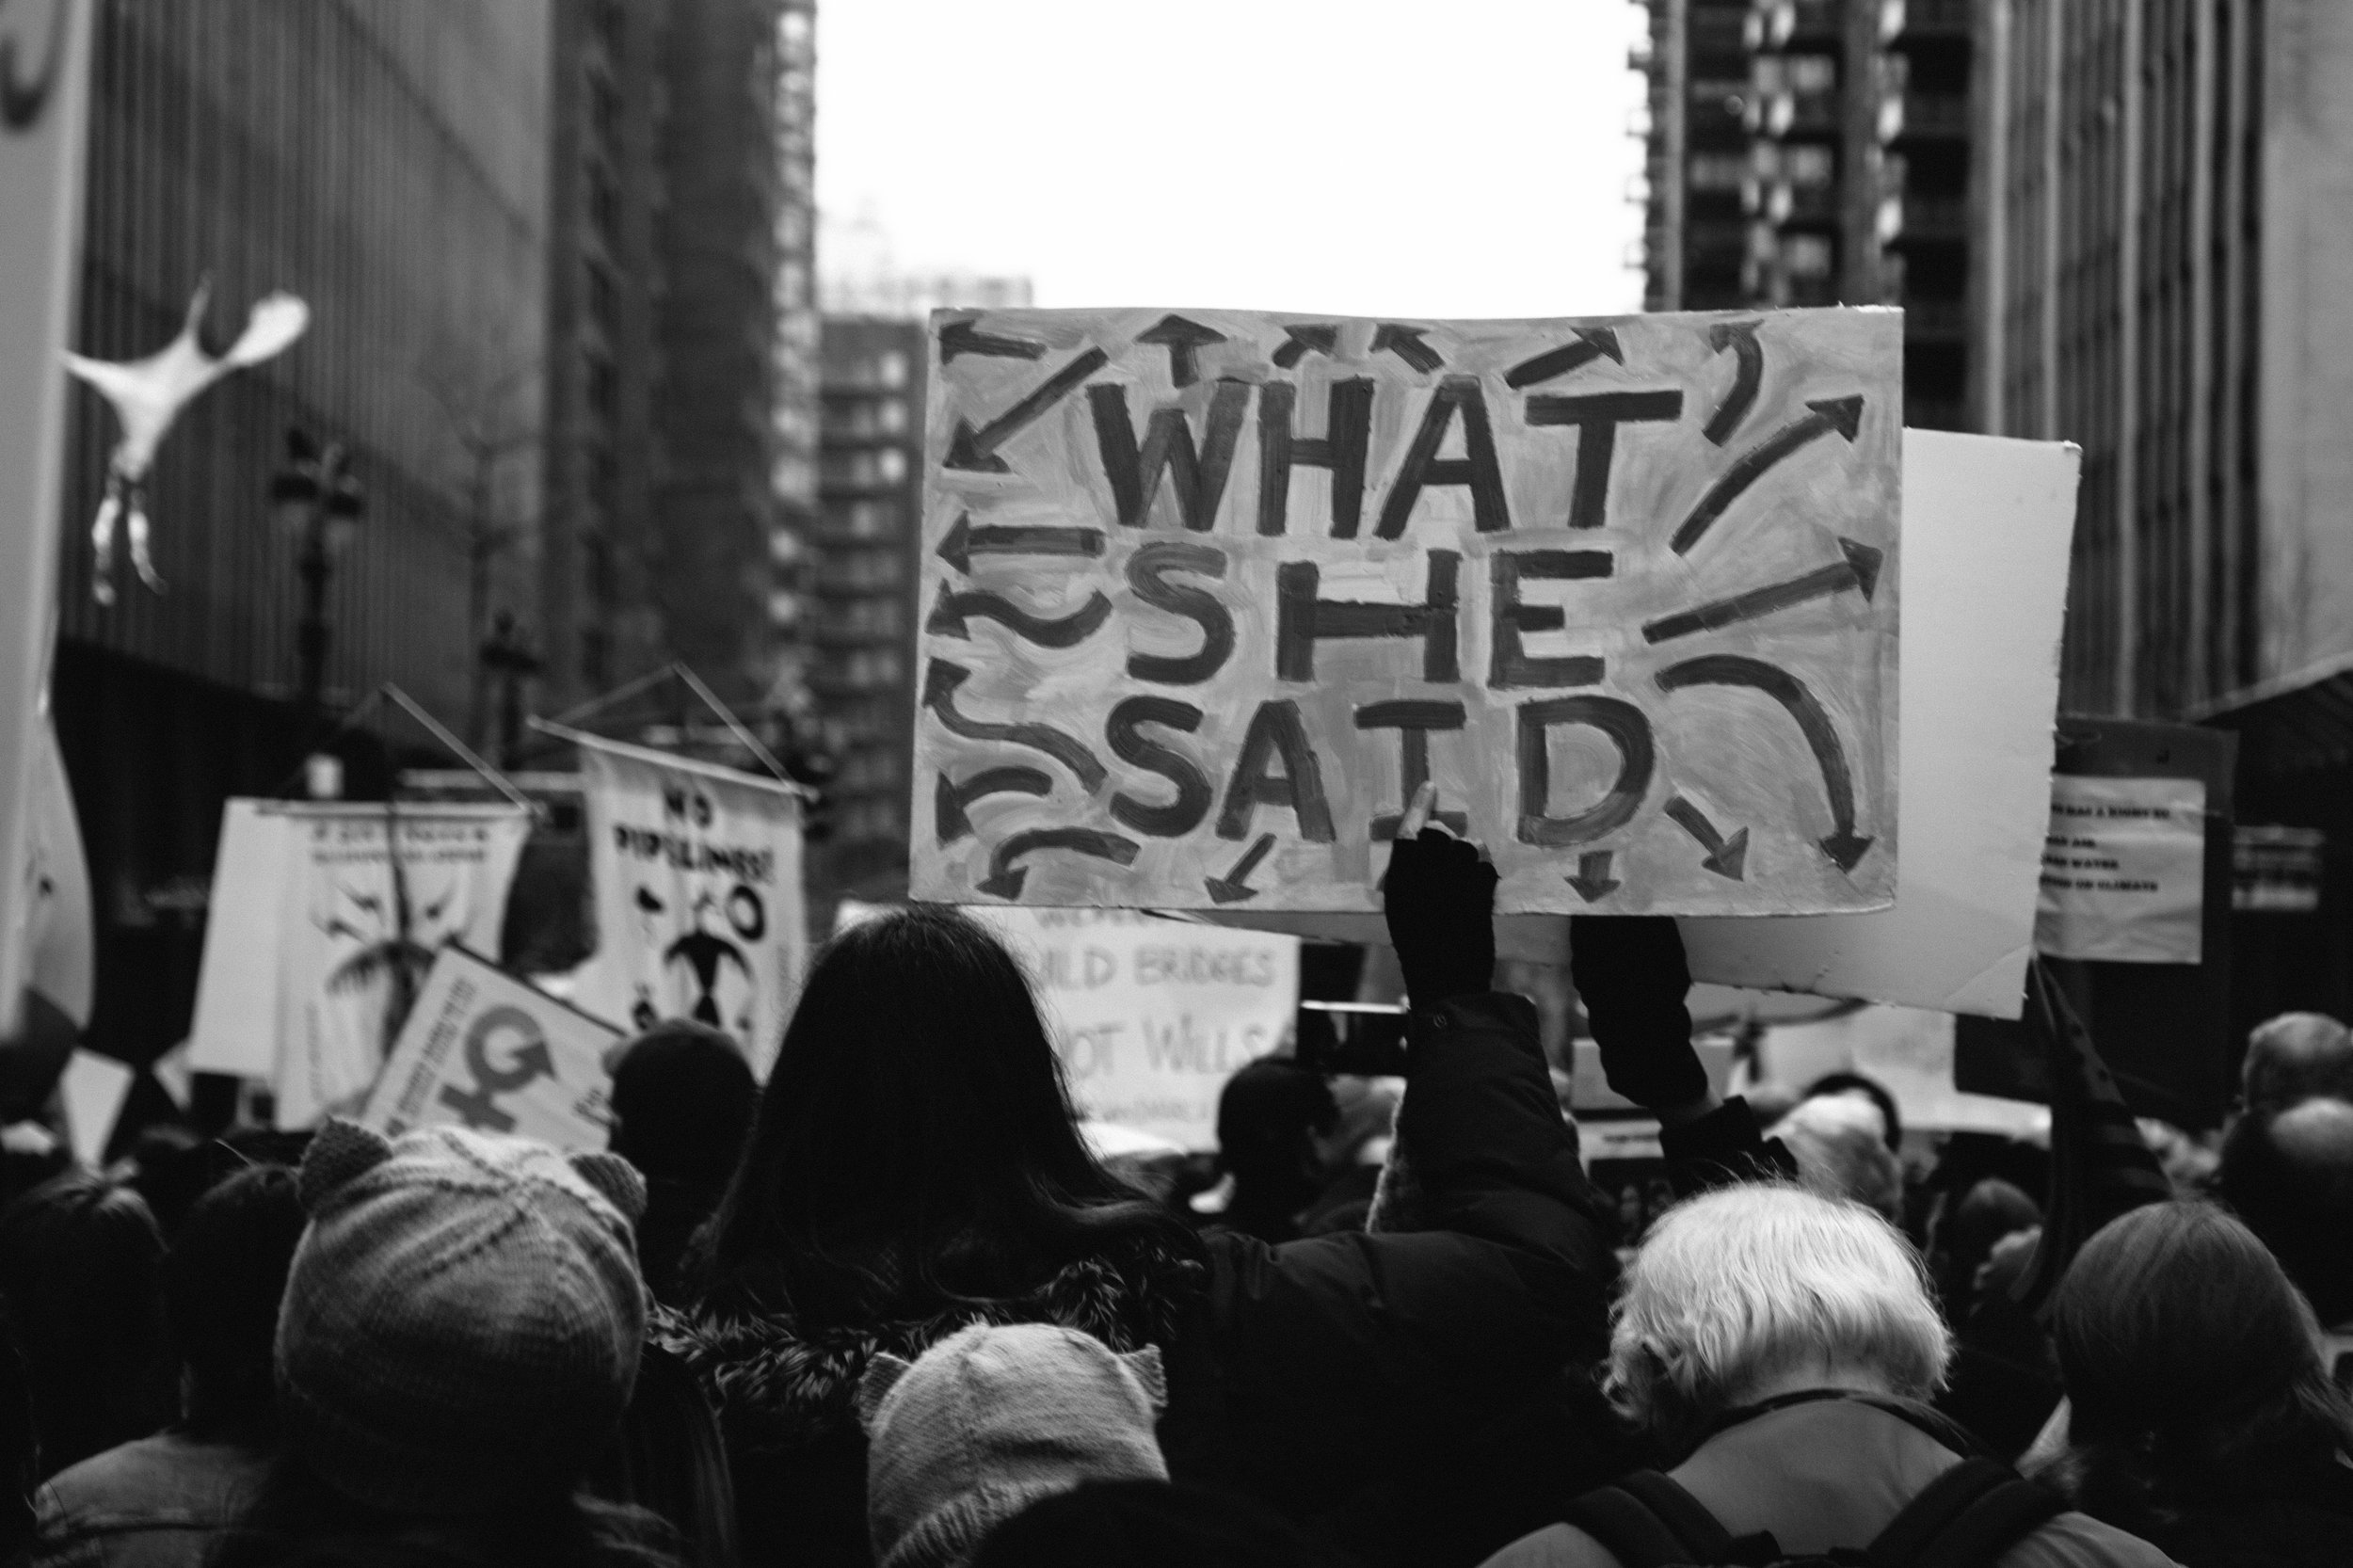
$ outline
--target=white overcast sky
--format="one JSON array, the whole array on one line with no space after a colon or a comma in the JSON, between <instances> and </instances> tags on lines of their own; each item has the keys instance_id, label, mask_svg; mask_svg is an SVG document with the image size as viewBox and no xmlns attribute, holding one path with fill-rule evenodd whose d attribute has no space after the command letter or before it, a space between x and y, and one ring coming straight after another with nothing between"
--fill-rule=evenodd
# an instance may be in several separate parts
<instances>
[{"instance_id":1,"label":"white overcast sky","mask_svg":"<svg viewBox=\"0 0 2353 1568\"><path fill-rule=\"evenodd\" d=\"M880 223L901 267L1030 275L1039 306L1164 305L1476 317L1611 312L1640 309L1640 278L1625 267L1641 218L1625 198L1641 150L1625 132L1642 89L1625 56L1643 30L1641 7L1618 0L820 0L817 187L833 233L863 212Z\"/></svg>"}]
</instances>

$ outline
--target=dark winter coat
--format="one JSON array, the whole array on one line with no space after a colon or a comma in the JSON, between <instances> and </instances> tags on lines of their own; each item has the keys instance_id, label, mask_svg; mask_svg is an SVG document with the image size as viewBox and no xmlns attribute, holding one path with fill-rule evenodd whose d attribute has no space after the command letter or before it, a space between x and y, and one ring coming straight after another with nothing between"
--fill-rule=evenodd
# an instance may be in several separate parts
<instances>
[{"instance_id":1,"label":"dark winter coat","mask_svg":"<svg viewBox=\"0 0 2353 1568\"><path fill-rule=\"evenodd\" d=\"M1614 1466L1616 1432L1593 1392L1590 1369L1607 1349L1607 1305L1616 1272L1611 1222L1581 1172L1537 1043L1533 1009L1513 996L1459 998L1412 1019L1410 1088L1398 1119L1399 1170L1375 1216L1378 1232L1318 1236L1275 1246L1231 1233L1212 1233L1194 1257L1141 1250L1086 1257L1021 1295L898 1320L823 1330L800 1323L786 1305L712 1299L657 1319L656 1339L689 1362L711 1393L728 1448L744 1514L745 1563L863 1564L863 1446L854 1415L856 1382L877 1350L911 1356L969 1322L1055 1321L1088 1331L1120 1351L1158 1343L1168 1362L1171 1402L1160 1433L1176 1477L1241 1488L1321 1528L1369 1562L1471 1563L1541 1520L1561 1487Z\"/></svg>"}]
</instances>

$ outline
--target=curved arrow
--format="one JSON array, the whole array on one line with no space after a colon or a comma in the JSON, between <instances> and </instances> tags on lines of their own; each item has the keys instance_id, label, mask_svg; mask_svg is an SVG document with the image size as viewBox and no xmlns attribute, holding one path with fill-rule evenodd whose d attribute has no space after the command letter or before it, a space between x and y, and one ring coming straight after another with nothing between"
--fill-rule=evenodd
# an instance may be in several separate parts
<instances>
[{"instance_id":1,"label":"curved arrow","mask_svg":"<svg viewBox=\"0 0 2353 1568\"><path fill-rule=\"evenodd\" d=\"M1029 360L1040 359L1046 351L1046 345L1039 342L984 333L979 329L977 316L952 321L941 328L938 336L941 362L945 366L960 354Z\"/></svg>"},{"instance_id":2,"label":"curved arrow","mask_svg":"<svg viewBox=\"0 0 2353 1568\"><path fill-rule=\"evenodd\" d=\"M1052 778L1043 771L1023 766L1002 766L982 770L959 785L943 770L937 775L935 794L935 821L937 842L945 845L973 832L967 809L974 801L989 794L1010 792L1044 796L1051 794Z\"/></svg>"},{"instance_id":3,"label":"curved arrow","mask_svg":"<svg viewBox=\"0 0 2353 1568\"><path fill-rule=\"evenodd\" d=\"M936 550L936 553L964 573L970 573L970 556L985 553L1011 553L1084 556L1100 556L1104 549L1104 534L1097 529L1032 525L972 525L968 512L958 518Z\"/></svg>"},{"instance_id":4,"label":"curved arrow","mask_svg":"<svg viewBox=\"0 0 2353 1568\"><path fill-rule=\"evenodd\" d=\"M977 890L1011 901L1018 898L1026 880L1027 871L1014 864L1019 857L1043 849L1064 849L1124 866L1133 863L1141 847L1135 840L1095 829L1064 827L1030 830L1011 836L995 846L989 861L990 876L975 885Z\"/></svg>"},{"instance_id":5,"label":"curved arrow","mask_svg":"<svg viewBox=\"0 0 2353 1568\"><path fill-rule=\"evenodd\" d=\"M60 0L52 7L51 23L42 62L38 74L28 84L19 79L16 37L0 40L0 123L12 131L26 131L39 120L58 79L63 56L66 28L71 24L71 0Z\"/></svg>"},{"instance_id":6,"label":"curved arrow","mask_svg":"<svg viewBox=\"0 0 2353 1568\"><path fill-rule=\"evenodd\" d=\"M1055 619L1028 613L1003 595L978 590L942 594L924 628L931 633L960 638L968 637L968 616L997 620L1024 640L1045 648L1061 648L1075 646L1096 632L1112 612L1110 600L1097 590L1080 610Z\"/></svg>"},{"instance_id":7,"label":"curved arrow","mask_svg":"<svg viewBox=\"0 0 2353 1568\"><path fill-rule=\"evenodd\" d=\"M1711 443L1721 446L1728 440L1754 402L1760 386L1765 356L1756 334L1760 323L1753 321L1719 323L1711 328L1709 339L1712 349L1720 354L1729 346L1737 356L1737 371L1733 386L1710 418L1703 433Z\"/></svg>"},{"instance_id":8,"label":"curved arrow","mask_svg":"<svg viewBox=\"0 0 2353 1568\"><path fill-rule=\"evenodd\" d=\"M1881 551L1842 536L1837 541L1845 559L1786 582L1751 590L1644 624L1641 632L1646 641L1653 644L1728 626L1818 598L1830 597L1850 589L1859 591L1867 601L1873 596L1883 555Z\"/></svg>"},{"instance_id":9,"label":"curved arrow","mask_svg":"<svg viewBox=\"0 0 2353 1568\"><path fill-rule=\"evenodd\" d=\"M1180 388L1193 384L1197 378L1196 354L1200 347L1226 341L1225 335L1176 314L1169 314L1138 336L1135 342L1166 347L1174 385Z\"/></svg>"},{"instance_id":10,"label":"curved arrow","mask_svg":"<svg viewBox=\"0 0 2353 1568\"><path fill-rule=\"evenodd\" d=\"M1050 726L1037 723L994 724L972 719L955 710L953 694L970 677L970 670L935 657L927 667L921 705L933 711L948 731L968 739L1002 742L1043 752L1065 766L1091 793L1104 782L1108 772L1087 747L1076 738Z\"/></svg>"},{"instance_id":11,"label":"curved arrow","mask_svg":"<svg viewBox=\"0 0 2353 1568\"><path fill-rule=\"evenodd\" d=\"M1583 901L1590 904L1623 886L1622 881L1609 877L1614 852L1604 850L1584 853L1579 856L1577 873L1563 878Z\"/></svg>"},{"instance_id":12,"label":"curved arrow","mask_svg":"<svg viewBox=\"0 0 2353 1568\"><path fill-rule=\"evenodd\" d=\"M969 472L1009 472L1008 465L995 454L999 448L1109 362L1109 354L1099 347L1091 347L1075 358L1000 415L976 429L966 419L958 419L941 467Z\"/></svg>"},{"instance_id":13,"label":"curved arrow","mask_svg":"<svg viewBox=\"0 0 2353 1568\"><path fill-rule=\"evenodd\" d=\"M1613 328L1607 328L1571 329L1577 341L1543 352L1513 367L1504 377L1507 388L1517 389L1561 376L1603 356L1624 365L1625 360Z\"/></svg>"},{"instance_id":14,"label":"curved arrow","mask_svg":"<svg viewBox=\"0 0 2353 1568\"><path fill-rule=\"evenodd\" d=\"M1750 831L1742 826L1727 840L1696 806L1678 793L1664 803L1663 810L1706 851L1701 862L1703 867L1730 880L1744 881L1744 864Z\"/></svg>"},{"instance_id":15,"label":"curved arrow","mask_svg":"<svg viewBox=\"0 0 2353 1568\"><path fill-rule=\"evenodd\" d=\"M1422 341L1422 334L1430 328L1391 323L1378 324L1369 350L1376 355L1385 350L1394 353L1413 369L1426 373L1442 367L1446 361L1440 355Z\"/></svg>"},{"instance_id":16,"label":"curved arrow","mask_svg":"<svg viewBox=\"0 0 2353 1568\"><path fill-rule=\"evenodd\" d=\"M1288 340L1272 354L1272 362L1279 368L1294 368L1309 351L1330 357L1336 352L1339 328L1337 324L1288 325L1283 328Z\"/></svg>"},{"instance_id":17,"label":"curved arrow","mask_svg":"<svg viewBox=\"0 0 2353 1568\"><path fill-rule=\"evenodd\" d=\"M1875 841L1871 837L1857 836L1853 790L1848 760L1831 717L1807 687L1791 674L1760 660L1741 655L1717 654L1689 660L1662 671L1657 678L1660 689L1670 692L1699 684L1740 685L1756 689L1774 698L1790 713L1812 749L1822 776L1834 830L1817 844L1843 872L1849 872Z\"/></svg>"},{"instance_id":18,"label":"curved arrow","mask_svg":"<svg viewBox=\"0 0 2353 1568\"><path fill-rule=\"evenodd\" d=\"M1204 885L1214 902L1221 905L1253 899L1260 889L1249 886L1247 880L1274 845L1274 834L1269 833L1260 836L1225 876L1205 878Z\"/></svg>"},{"instance_id":19,"label":"curved arrow","mask_svg":"<svg viewBox=\"0 0 2353 1568\"><path fill-rule=\"evenodd\" d=\"M1788 424L1766 440L1738 458L1705 495L1673 535L1671 547L1678 554L1687 553L1736 499L1775 465L1820 437L1835 431L1850 442L1856 438L1865 401L1861 395L1808 402L1809 413Z\"/></svg>"}]
</instances>

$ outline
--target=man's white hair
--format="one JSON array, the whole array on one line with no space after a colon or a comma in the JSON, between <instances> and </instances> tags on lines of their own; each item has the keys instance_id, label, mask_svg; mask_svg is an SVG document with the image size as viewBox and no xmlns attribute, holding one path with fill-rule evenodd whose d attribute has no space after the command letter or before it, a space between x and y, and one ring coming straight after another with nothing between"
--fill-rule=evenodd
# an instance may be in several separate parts
<instances>
[{"instance_id":1,"label":"man's white hair","mask_svg":"<svg viewBox=\"0 0 2353 1568\"><path fill-rule=\"evenodd\" d=\"M1913 1249L1885 1219L1862 1206L1780 1184L1743 1184L1696 1197L1671 1209L1655 1224L1629 1268L1614 1317L1607 1391L1622 1413L1673 1444L1688 1443L1719 1416L1745 1401L1761 1380L1810 1368L1840 1367L1876 1371L1898 1396L1925 1399L1944 1384L1952 1338L1931 1299L1925 1269Z\"/></svg>"}]
</instances>

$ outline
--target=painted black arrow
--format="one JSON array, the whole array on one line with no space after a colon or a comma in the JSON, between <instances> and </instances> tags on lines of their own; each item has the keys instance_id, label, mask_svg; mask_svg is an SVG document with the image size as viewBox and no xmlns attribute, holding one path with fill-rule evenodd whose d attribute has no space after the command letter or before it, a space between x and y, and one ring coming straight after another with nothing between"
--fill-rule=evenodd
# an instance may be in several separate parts
<instances>
[{"instance_id":1,"label":"painted black arrow","mask_svg":"<svg viewBox=\"0 0 2353 1568\"><path fill-rule=\"evenodd\" d=\"M961 515L935 551L937 555L966 574L970 572L970 556L985 553L1101 556L1105 544L1103 533L1097 529L1032 525L972 525L968 512Z\"/></svg>"},{"instance_id":2,"label":"painted black arrow","mask_svg":"<svg viewBox=\"0 0 2353 1568\"><path fill-rule=\"evenodd\" d=\"M1729 440L1753 404L1759 391L1764 362L1763 349L1757 338L1758 322L1753 321L1719 323L1711 327L1709 344L1720 354L1729 346L1736 354L1737 367L1734 384L1711 416L1703 433L1711 443L1721 446Z\"/></svg>"},{"instance_id":3,"label":"painted black arrow","mask_svg":"<svg viewBox=\"0 0 2353 1568\"><path fill-rule=\"evenodd\" d=\"M1273 352L1272 362L1279 368L1294 368L1310 351L1329 357L1336 353L1339 328L1337 324L1306 324L1284 327L1287 341Z\"/></svg>"},{"instance_id":4,"label":"painted black arrow","mask_svg":"<svg viewBox=\"0 0 2353 1568\"><path fill-rule=\"evenodd\" d=\"M1753 589L1644 624L1641 632L1651 645L1720 628L1760 616L1818 598L1830 597L1850 589L1859 591L1867 601L1873 595L1884 552L1843 536L1837 540L1845 559L1786 582Z\"/></svg>"},{"instance_id":5,"label":"painted black arrow","mask_svg":"<svg viewBox=\"0 0 2353 1568\"><path fill-rule=\"evenodd\" d=\"M1273 846L1275 835L1269 833L1260 836L1246 851L1225 876L1205 878L1204 886L1214 901L1221 905L1248 900L1257 896L1259 889L1249 886L1248 879Z\"/></svg>"},{"instance_id":6,"label":"painted black arrow","mask_svg":"<svg viewBox=\"0 0 2353 1568\"><path fill-rule=\"evenodd\" d=\"M989 863L990 876L975 885L978 891L1011 901L1019 898L1028 871L1016 865L1017 858L1041 850L1064 849L1125 866L1132 864L1141 848L1136 841L1115 834L1086 828L1064 827L1030 830L1011 836L993 848Z\"/></svg>"},{"instance_id":7,"label":"painted black arrow","mask_svg":"<svg viewBox=\"0 0 2353 1568\"><path fill-rule=\"evenodd\" d=\"M1422 334L1430 328L1383 322L1377 328L1370 345L1371 354L1390 351L1415 370L1427 373L1443 367L1445 360L1437 352L1422 341Z\"/></svg>"},{"instance_id":8,"label":"painted black arrow","mask_svg":"<svg viewBox=\"0 0 2353 1568\"><path fill-rule=\"evenodd\" d=\"M1091 792L1105 782L1106 769L1083 744L1068 733L1041 723L994 724L972 719L957 711L953 700L956 690L970 677L970 670L944 660L933 659L927 667L921 706L935 712L944 728L966 739L1001 742L1040 751L1064 765Z\"/></svg>"},{"instance_id":9,"label":"painted black arrow","mask_svg":"<svg viewBox=\"0 0 2353 1568\"><path fill-rule=\"evenodd\" d=\"M943 591L924 627L928 632L957 638L968 637L968 617L977 616L998 621L1024 640L1049 648L1063 648L1077 645L1097 631L1112 612L1110 600L1097 590L1080 610L1060 617L1044 617L1024 610L1001 594L973 590L951 593Z\"/></svg>"},{"instance_id":10,"label":"painted black arrow","mask_svg":"<svg viewBox=\"0 0 2353 1568\"><path fill-rule=\"evenodd\" d=\"M1624 365L1624 355L1613 328L1607 328L1572 329L1577 340L1535 356L1511 368L1504 380L1508 388L1518 389L1561 376L1603 356Z\"/></svg>"},{"instance_id":11,"label":"painted black arrow","mask_svg":"<svg viewBox=\"0 0 2353 1568\"><path fill-rule=\"evenodd\" d=\"M1109 362L1109 354L1099 347L1090 347L1068 362L1006 411L976 429L961 417L956 424L942 466L948 469L985 472L1009 472L1008 466L996 454L999 448Z\"/></svg>"},{"instance_id":12,"label":"painted black arrow","mask_svg":"<svg viewBox=\"0 0 2353 1568\"><path fill-rule=\"evenodd\" d=\"M1173 384L1179 388L1193 384L1197 378L1196 352L1200 347L1227 341L1224 334L1177 315L1169 314L1138 336L1136 342L1162 346L1168 351Z\"/></svg>"},{"instance_id":13,"label":"painted black arrow","mask_svg":"<svg viewBox=\"0 0 2353 1568\"><path fill-rule=\"evenodd\" d=\"M1865 401L1861 395L1808 402L1809 413L1788 424L1766 440L1738 458L1705 495L1673 535L1671 547L1678 554L1687 553L1736 499L1776 464L1823 436L1835 431L1850 442L1856 438Z\"/></svg>"},{"instance_id":14,"label":"painted black arrow","mask_svg":"<svg viewBox=\"0 0 2353 1568\"><path fill-rule=\"evenodd\" d=\"M1613 856L1609 850L1585 852L1579 856L1577 873L1563 878L1579 895L1583 901L1590 904L1620 888L1623 884L1609 875Z\"/></svg>"},{"instance_id":15,"label":"painted black arrow","mask_svg":"<svg viewBox=\"0 0 2353 1568\"><path fill-rule=\"evenodd\" d=\"M1039 342L985 333L979 329L976 318L964 318L943 325L939 333L940 357L943 366L961 354L987 357L1013 358L1033 360L1042 358L1047 346Z\"/></svg>"},{"instance_id":16,"label":"painted black arrow","mask_svg":"<svg viewBox=\"0 0 2353 1568\"><path fill-rule=\"evenodd\" d=\"M1665 812L1705 850L1701 866L1730 880L1744 881L1744 864L1750 831L1744 826L1726 839L1694 804L1678 794L1671 796L1664 806Z\"/></svg>"},{"instance_id":17,"label":"painted black arrow","mask_svg":"<svg viewBox=\"0 0 2353 1568\"><path fill-rule=\"evenodd\" d=\"M973 832L967 808L976 800L994 793L1020 793L1043 797L1051 793L1052 780L1044 771L1023 766L1003 766L982 770L959 785L943 770L936 776L935 795L935 821L937 841L944 846Z\"/></svg>"},{"instance_id":18,"label":"painted black arrow","mask_svg":"<svg viewBox=\"0 0 2353 1568\"><path fill-rule=\"evenodd\" d=\"M1817 842L1842 872L1850 872L1875 840L1857 834L1852 782L1848 760L1831 717L1808 688L1794 676L1764 661L1741 655L1721 654L1700 657L1670 667L1656 678L1660 688L1670 692L1699 684L1740 685L1756 689L1774 698L1792 715L1813 752L1823 776L1833 832Z\"/></svg>"}]
</instances>

